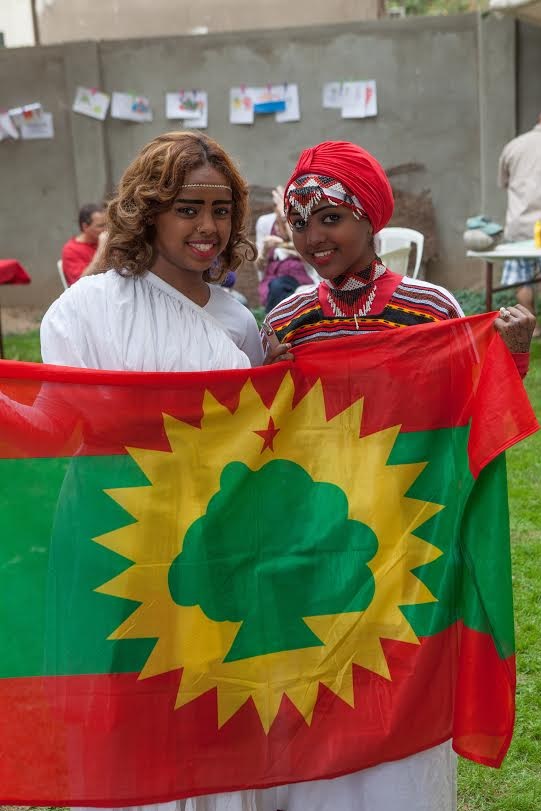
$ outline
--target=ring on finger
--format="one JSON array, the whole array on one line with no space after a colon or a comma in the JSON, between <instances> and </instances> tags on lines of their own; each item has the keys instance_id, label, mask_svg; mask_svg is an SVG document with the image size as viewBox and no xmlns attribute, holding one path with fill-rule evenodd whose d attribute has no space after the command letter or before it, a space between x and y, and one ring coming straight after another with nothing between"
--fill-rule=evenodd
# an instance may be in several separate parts
<instances>
[{"instance_id":1,"label":"ring on finger","mask_svg":"<svg viewBox=\"0 0 541 811\"><path fill-rule=\"evenodd\" d=\"M499 311L500 315L501 318L506 321L510 319L511 317L511 312L506 308L502 306Z\"/></svg>"}]
</instances>

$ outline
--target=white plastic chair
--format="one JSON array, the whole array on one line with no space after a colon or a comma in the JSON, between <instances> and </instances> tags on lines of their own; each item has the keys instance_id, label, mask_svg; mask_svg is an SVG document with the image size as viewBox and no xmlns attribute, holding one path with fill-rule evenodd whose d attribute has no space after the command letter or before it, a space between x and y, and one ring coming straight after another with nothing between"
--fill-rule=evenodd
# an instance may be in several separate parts
<instances>
[{"instance_id":1,"label":"white plastic chair","mask_svg":"<svg viewBox=\"0 0 541 811\"><path fill-rule=\"evenodd\" d=\"M407 275L411 248L409 245L385 252L379 250L379 255L384 265L386 265L391 271L400 275Z\"/></svg>"},{"instance_id":2,"label":"white plastic chair","mask_svg":"<svg viewBox=\"0 0 541 811\"><path fill-rule=\"evenodd\" d=\"M62 260L58 260L57 263L57 268L64 290L68 289L68 284L65 276L63 270Z\"/></svg>"},{"instance_id":3,"label":"white plastic chair","mask_svg":"<svg viewBox=\"0 0 541 811\"><path fill-rule=\"evenodd\" d=\"M264 239L271 234L272 228L276 220L276 214L273 212L259 216L256 222L256 244L258 255L262 255ZM255 266L259 282L264 278L264 272Z\"/></svg>"},{"instance_id":4,"label":"white plastic chair","mask_svg":"<svg viewBox=\"0 0 541 811\"><path fill-rule=\"evenodd\" d=\"M413 278L417 278L421 263L424 245L424 234L413 229L398 227L388 227L381 230L375 238L379 240L379 254L382 259L401 249L408 248L408 258L412 243L416 245L416 256L414 269L412 275ZM386 258L385 261L394 272L405 273L407 269L407 259L406 262L406 270L402 271L396 268L399 258L402 263L404 258L395 256L395 266L391 266Z\"/></svg>"}]
</instances>

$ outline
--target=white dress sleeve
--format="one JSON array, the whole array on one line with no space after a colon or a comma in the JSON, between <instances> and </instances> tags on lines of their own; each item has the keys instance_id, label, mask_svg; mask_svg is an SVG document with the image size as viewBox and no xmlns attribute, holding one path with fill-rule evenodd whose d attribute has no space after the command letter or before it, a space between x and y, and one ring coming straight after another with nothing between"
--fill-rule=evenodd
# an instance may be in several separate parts
<instances>
[{"instance_id":1,"label":"white dress sleeve","mask_svg":"<svg viewBox=\"0 0 541 811\"><path fill-rule=\"evenodd\" d=\"M264 355L260 332L253 314L245 308L248 318L246 318L246 327L245 338L238 347L248 356L252 367L263 365L264 359Z\"/></svg>"},{"instance_id":2,"label":"white dress sleeve","mask_svg":"<svg viewBox=\"0 0 541 811\"><path fill-rule=\"evenodd\" d=\"M84 277L61 295L44 316L41 329L42 356L45 363L112 370L178 372L241 368L249 367L250 363L244 352L239 349L216 320L178 291L151 273L138 277L122 276L114 270L103 274Z\"/></svg>"},{"instance_id":3,"label":"white dress sleeve","mask_svg":"<svg viewBox=\"0 0 541 811\"><path fill-rule=\"evenodd\" d=\"M210 291L210 298L203 310L217 320L238 348L248 356L251 366L259 366L263 364L264 355L258 328L254 317L250 310L233 297L222 287L215 285L209 285Z\"/></svg>"},{"instance_id":4,"label":"white dress sleeve","mask_svg":"<svg viewBox=\"0 0 541 811\"><path fill-rule=\"evenodd\" d=\"M78 296L74 295L76 287L74 286L65 291L51 306L43 318L40 329L41 354L44 363L84 368L88 368L92 366L88 342L89 336L84 334L83 322L79 310Z\"/></svg>"}]
</instances>

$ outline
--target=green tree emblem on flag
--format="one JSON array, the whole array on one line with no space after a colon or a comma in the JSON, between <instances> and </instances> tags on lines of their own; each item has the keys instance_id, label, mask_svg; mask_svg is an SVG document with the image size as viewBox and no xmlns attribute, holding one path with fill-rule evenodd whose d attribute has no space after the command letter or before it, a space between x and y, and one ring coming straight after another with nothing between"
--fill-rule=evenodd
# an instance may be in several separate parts
<instances>
[{"instance_id":1,"label":"green tree emblem on flag","mask_svg":"<svg viewBox=\"0 0 541 811\"><path fill-rule=\"evenodd\" d=\"M190 527L185 537L182 551L173 562L169 572L169 587L175 603L186 606L200 605L206 616L216 622L243 622L224 662L280 651L291 650L324 644L304 622L303 617L366 610L374 594L374 578L367 564L377 551L377 536L366 525L348 518L348 503L345 494L335 485L314 481L300 466L285 460L272 460L258 471L252 471L242 462L229 463L222 473L220 490L209 502L207 512Z\"/></svg>"}]
</instances>

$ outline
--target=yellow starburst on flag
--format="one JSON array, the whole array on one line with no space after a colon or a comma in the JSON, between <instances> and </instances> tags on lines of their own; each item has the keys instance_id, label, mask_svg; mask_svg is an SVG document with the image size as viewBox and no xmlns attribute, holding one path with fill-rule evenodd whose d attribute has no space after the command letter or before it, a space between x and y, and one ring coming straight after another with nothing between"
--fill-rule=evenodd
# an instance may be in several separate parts
<instances>
[{"instance_id":1,"label":"yellow starburst on flag","mask_svg":"<svg viewBox=\"0 0 541 811\"><path fill-rule=\"evenodd\" d=\"M387 465L400 425L361 437L362 399L328 420L320 381L295 405L293 380L287 373L270 407L265 405L249 379L241 391L239 405L233 414L207 391L204 398L201 428L163 415L170 451L127 449L150 483L145 486L105 491L136 520L94 540L133 562L121 573L96 591L141 604L109 637L114 640L148 638L157 640L139 677L143 679L182 668L175 707L179 707L216 688L220 727L251 698L267 733L286 695L310 724L321 683L350 705L354 705L352 665L356 664L390 679L381 639L420 643L400 607L436 601L434 595L412 571L439 558L441 551L413 533L443 507L405 495L427 463Z\"/></svg>"}]
</instances>

